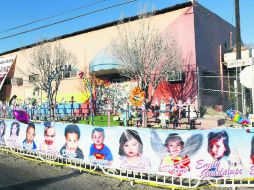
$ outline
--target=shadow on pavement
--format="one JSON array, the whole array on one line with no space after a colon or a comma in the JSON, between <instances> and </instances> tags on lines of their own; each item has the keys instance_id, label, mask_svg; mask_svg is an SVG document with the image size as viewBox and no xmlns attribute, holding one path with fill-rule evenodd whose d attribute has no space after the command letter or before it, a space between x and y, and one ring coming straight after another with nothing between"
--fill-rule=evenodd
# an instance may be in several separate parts
<instances>
[{"instance_id":1,"label":"shadow on pavement","mask_svg":"<svg viewBox=\"0 0 254 190\"><path fill-rule=\"evenodd\" d=\"M44 186L48 185L48 184L64 180L69 178L78 176L84 173L77 171L74 172L72 172L72 173L60 176L54 177L43 179L36 180L28 182L21 183L0 188L0 190L16 190L33 189L37 189Z\"/></svg>"}]
</instances>

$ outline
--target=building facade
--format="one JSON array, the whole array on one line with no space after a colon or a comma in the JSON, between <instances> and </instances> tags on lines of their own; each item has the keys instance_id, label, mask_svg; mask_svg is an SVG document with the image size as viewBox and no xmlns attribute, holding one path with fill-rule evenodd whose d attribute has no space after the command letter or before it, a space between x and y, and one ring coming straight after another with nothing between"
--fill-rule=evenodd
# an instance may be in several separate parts
<instances>
[{"instance_id":1,"label":"building facade","mask_svg":"<svg viewBox=\"0 0 254 190\"><path fill-rule=\"evenodd\" d=\"M168 102L171 96L176 103L180 98L185 102L189 97L192 103L197 105L198 93L198 83L196 78L200 72L209 71L219 73L221 60L219 60L220 56L219 46L222 45L222 52L225 51L229 43L229 34L233 32L233 40L236 28L198 3L187 2L156 11L155 15L151 17L151 22L156 25L161 33L171 30L170 31L176 39L181 50L184 68L184 78L182 75L177 79L172 79L166 82L161 83L155 93L154 101L159 101L162 99ZM64 35L44 43L49 43L60 42L65 49L75 55L77 59L77 63L72 73L66 78L60 84L58 102L63 98L68 102L73 95L76 101L81 103L87 100L82 82L78 75L78 71L84 71L93 76L102 80L107 80L112 82L116 81L121 82L117 64L108 49L111 41L117 33L117 27L118 21L113 22L108 23L95 27L69 34ZM8 74L5 82L1 89L0 96L0 100L8 100L15 95L22 100L29 97L38 99L38 102L45 100L46 94L35 88L29 79L30 76L26 73L29 66L29 55L37 44L32 44L28 46L1 53L0 56L4 58L11 56L17 56ZM138 16L126 18L133 29L137 28ZM178 90L172 90L176 85Z\"/></svg>"}]
</instances>

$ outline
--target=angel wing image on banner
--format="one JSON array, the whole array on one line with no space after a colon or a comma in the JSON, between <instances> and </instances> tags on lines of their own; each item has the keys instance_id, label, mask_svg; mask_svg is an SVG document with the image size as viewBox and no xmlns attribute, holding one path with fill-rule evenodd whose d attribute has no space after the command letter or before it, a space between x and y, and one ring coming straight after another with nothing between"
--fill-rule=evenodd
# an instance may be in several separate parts
<instances>
[{"instance_id":1,"label":"angel wing image on banner","mask_svg":"<svg viewBox=\"0 0 254 190\"><path fill-rule=\"evenodd\" d=\"M194 155L199 149L202 145L203 141L203 135L199 134L193 134L192 136L187 139L185 143L184 148L181 153L182 154L190 156Z\"/></svg>"},{"instance_id":2,"label":"angel wing image on banner","mask_svg":"<svg viewBox=\"0 0 254 190\"><path fill-rule=\"evenodd\" d=\"M190 158L192 156L197 152L202 145L203 141L203 136L200 134L194 134L189 137L186 141L186 142L183 141L180 135L174 132L169 133L165 141L165 143L163 143L161 139L155 130L151 130L151 146L153 150L156 154L161 160L159 168L159 171L163 172L167 172L171 175L176 176L180 176L190 171L190 169L189 165L191 161Z\"/></svg>"},{"instance_id":3,"label":"angel wing image on banner","mask_svg":"<svg viewBox=\"0 0 254 190\"><path fill-rule=\"evenodd\" d=\"M152 129L151 132L151 138L150 143L151 141L151 146L153 150L159 158L160 158L168 153L168 152L161 139L157 133L156 130Z\"/></svg>"}]
</instances>

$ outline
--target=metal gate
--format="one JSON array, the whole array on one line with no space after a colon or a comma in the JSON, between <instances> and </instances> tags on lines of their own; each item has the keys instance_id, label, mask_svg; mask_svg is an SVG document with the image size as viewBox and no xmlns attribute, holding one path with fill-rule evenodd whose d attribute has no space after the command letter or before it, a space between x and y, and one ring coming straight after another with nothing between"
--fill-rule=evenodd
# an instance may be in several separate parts
<instances>
[{"instance_id":1,"label":"metal gate","mask_svg":"<svg viewBox=\"0 0 254 190\"><path fill-rule=\"evenodd\" d=\"M237 110L245 114L252 113L252 108L251 89L245 88L242 84L241 86L240 80L238 76L232 76L228 75L220 76L216 76L211 74L202 75L198 76L199 85L198 86L198 92L200 109L205 108L222 109L219 111L225 111L231 109Z\"/></svg>"}]
</instances>

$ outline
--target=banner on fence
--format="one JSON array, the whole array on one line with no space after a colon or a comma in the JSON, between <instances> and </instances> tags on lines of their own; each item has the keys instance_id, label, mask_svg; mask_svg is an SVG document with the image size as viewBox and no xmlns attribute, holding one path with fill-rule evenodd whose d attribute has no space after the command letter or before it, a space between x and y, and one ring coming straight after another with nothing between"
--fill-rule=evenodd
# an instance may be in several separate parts
<instances>
[{"instance_id":1,"label":"banner on fence","mask_svg":"<svg viewBox=\"0 0 254 190\"><path fill-rule=\"evenodd\" d=\"M82 125L44 122L35 124L31 123L27 124L20 123L16 121L2 121L0 123L0 143L10 147L62 156L64 157L81 159L92 163L110 167L133 170L143 172L154 172L169 175L204 179L224 177L235 178L252 177L254 173L254 130L250 128L246 129L225 129L203 130L194 130L190 131L184 130L170 130L143 128L103 127L97 127L86 125Z\"/></svg>"}]
</instances>

